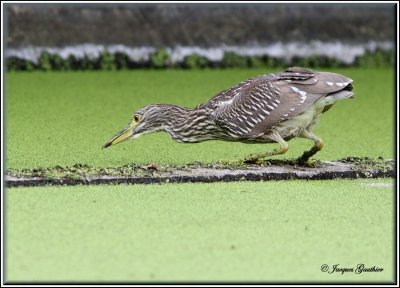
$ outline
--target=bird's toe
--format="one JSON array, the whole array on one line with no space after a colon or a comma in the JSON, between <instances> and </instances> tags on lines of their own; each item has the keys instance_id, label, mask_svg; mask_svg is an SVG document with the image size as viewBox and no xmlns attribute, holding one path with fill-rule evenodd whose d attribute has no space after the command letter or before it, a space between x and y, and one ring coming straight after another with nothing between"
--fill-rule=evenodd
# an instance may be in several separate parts
<instances>
[{"instance_id":1,"label":"bird's toe","mask_svg":"<svg viewBox=\"0 0 400 288\"><path fill-rule=\"evenodd\" d=\"M301 157L297 159L297 165L302 166L313 168L317 167L321 162L318 160L304 159Z\"/></svg>"}]
</instances>

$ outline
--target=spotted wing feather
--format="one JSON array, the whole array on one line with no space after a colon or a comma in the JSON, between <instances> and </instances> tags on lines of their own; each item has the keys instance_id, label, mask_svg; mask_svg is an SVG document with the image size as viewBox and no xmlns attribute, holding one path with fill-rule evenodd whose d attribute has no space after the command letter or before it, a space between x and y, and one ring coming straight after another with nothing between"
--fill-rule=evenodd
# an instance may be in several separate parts
<instances>
[{"instance_id":1,"label":"spotted wing feather","mask_svg":"<svg viewBox=\"0 0 400 288\"><path fill-rule=\"evenodd\" d=\"M285 121L305 111L319 99L329 94L341 90L351 83L351 79L335 73L320 72L313 72L303 68L293 67L281 73L258 76L240 83L216 95L203 105L218 126L239 137L256 137L265 133L275 125L283 121Z\"/></svg>"}]
</instances>

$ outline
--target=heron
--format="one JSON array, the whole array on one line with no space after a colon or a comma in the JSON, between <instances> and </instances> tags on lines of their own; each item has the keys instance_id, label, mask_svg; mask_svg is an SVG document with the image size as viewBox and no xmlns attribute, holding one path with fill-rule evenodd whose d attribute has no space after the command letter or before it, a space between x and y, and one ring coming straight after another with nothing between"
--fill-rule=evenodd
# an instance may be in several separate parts
<instances>
[{"instance_id":1,"label":"heron","mask_svg":"<svg viewBox=\"0 0 400 288\"><path fill-rule=\"evenodd\" d=\"M247 163L257 163L263 158L286 153L289 148L288 141L296 137L309 139L314 142L312 148L306 151L296 160L300 163L307 163L312 156L322 149L324 141L312 132L319 122L322 115L332 107L337 101L353 97L353 80L340 74L329 72L319 72L300 67L291 67L282 72L260 75L241 82L219 93L206 102L193 109L166 104L154 104L145 106L134 113L128 125L108 141L102 148L106 148L130 139L135 139L145 134L161 131L168 133L173 140L180 143L196 143L209 140L218 140L248 143L276 143L280 146L270 151L254 153L242 160Z\"/></svg>"}]
</instances>

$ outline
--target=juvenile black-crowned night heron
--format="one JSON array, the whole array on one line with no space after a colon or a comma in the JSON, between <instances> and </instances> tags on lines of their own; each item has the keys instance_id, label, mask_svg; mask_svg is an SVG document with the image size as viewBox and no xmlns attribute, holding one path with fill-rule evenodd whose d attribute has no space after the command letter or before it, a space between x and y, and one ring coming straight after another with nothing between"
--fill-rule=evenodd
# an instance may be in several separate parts
<instances>
[{"instance_id":1,"label":"juvenile black-crowned night heron","mask_svg":"<svg viewBox=\"0 0 400 288\"><path fill-rule=\"evenodd\" d=\"M205 103L200 105L193 109L179 107L174 105L161 104L149 105L137 111L133 116L128 126L106 143L103 148L152 132L165 131L177 142L192 143L210 140L216 140L235 141L247 143L279 143L279 148L269 152L253 154L243 160L246 162L257 162L258 159L285 153L288 149L288 141L293 138L298 137L306 138L314 141L314 146L297 160L304 163L313 155L323 148L323 141L311 131L319 121L322 114L331 108L336 101L352 97L352 79L339 74L326 72L316 72L298 67L292 67L283 72L258 76L242 82L218 94Z\"/></svg>"}]
</instances>

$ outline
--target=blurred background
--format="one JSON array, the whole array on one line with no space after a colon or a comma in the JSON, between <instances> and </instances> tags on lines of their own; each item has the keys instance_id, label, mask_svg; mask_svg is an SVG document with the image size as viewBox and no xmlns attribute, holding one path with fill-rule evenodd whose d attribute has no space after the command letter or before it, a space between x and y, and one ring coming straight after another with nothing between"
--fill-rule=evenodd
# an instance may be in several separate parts
<instances>
[{"instance_id":1,"label":"blurred background","mask_svg":"<svg viewBox=\"0 0 400 288\"><path fill-rule=\"evenodd\" d=\"M186 68L184 69L231 67L245 68L276 67L295 65L310 67L366 66L371 67L390 65L394 64L394 5L388 4L213 4L98 4L24 4L8 5L6 12L8 33L5 44L8 70L103 70L149 68Z\"/></svg>"}]
</instances>

